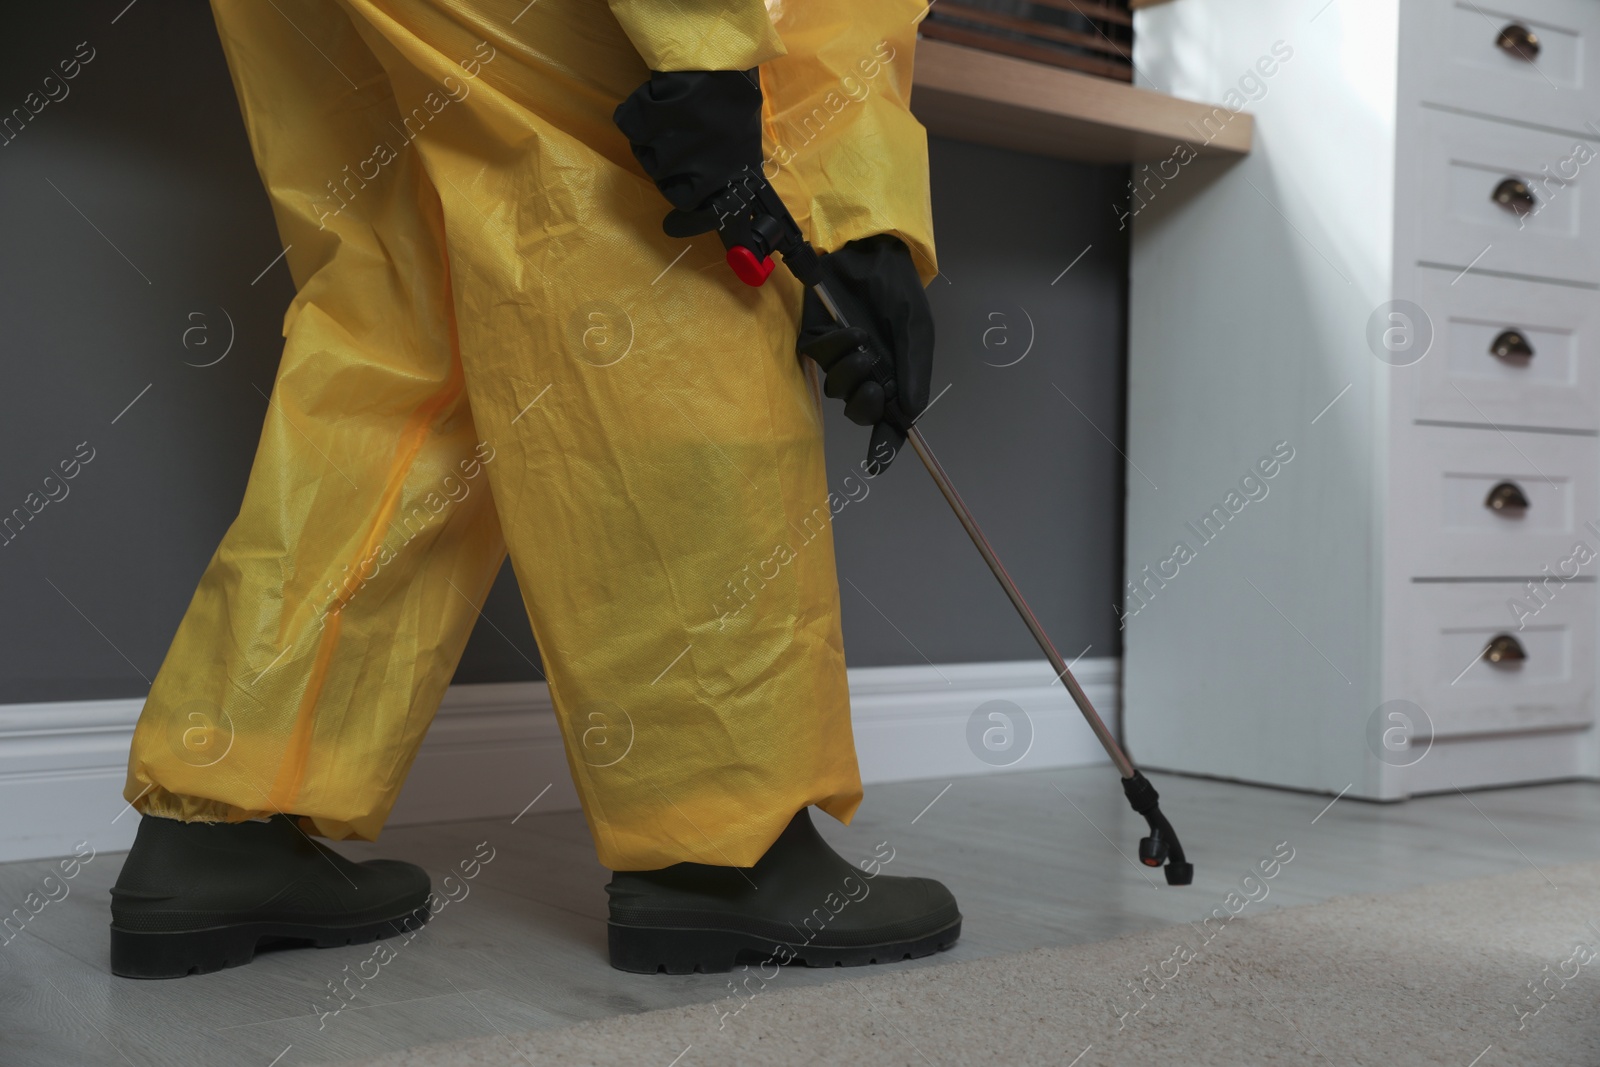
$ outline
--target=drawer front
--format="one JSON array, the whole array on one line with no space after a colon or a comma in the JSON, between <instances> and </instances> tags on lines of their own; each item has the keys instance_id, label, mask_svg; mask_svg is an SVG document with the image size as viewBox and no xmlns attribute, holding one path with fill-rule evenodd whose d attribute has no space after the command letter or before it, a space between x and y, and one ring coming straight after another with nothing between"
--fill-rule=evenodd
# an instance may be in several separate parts
<instances>
[{"instance_id":1,"label":"drawer front","mask_svg":"<svg viewBox=\"0 0 1600 1067\"><path fill-rule=\"evenodd\" d=\"M1586 540L1600 549L1597 497L1600 493L1600 439L1591 436L1506 432L1491 429L1413 426L1396 445L1392 465L1397 504L1393 522L1396 575L1400 578L1532 578L1557 568L1572 555L1575 542ZM1594 575L1598 566L1592 563L1581 573Z\"/></svg>"},{"instance_id":2,"label":"drawer front","mask_svg":"<svg viewBox=\"0 0 1600 1067\"><path fill-rule=\"evenodd\" d=\"M1600 133L1586 139L1425 109L1418 118L1424 141L1417 183L1419 259L1460 269L1472 266L1482 271L1515 273L1600 284L1600 241L1596 241L1594 212L1581 210L1586 193L1600 186ZM1496 201L1496 193L1507 183L1523 182L1533 198L1532 205L1521 210Z\"/></svg>"},{"instance_id":3,"label":"drawer front","mask_svg":"<svg viewBox=\"0 0 1600 1067\"><path fill-rule=\"evenodd\" d=\"M1416 37L1406 42L1404 62L1415 65L1419 97L1424 102L1488 114L1518 121L1581 132L1600 114L1600 51L1600 6L1592 0L1484 0L1423 0Z\"/></svg>"},{"instance_id":4,"label":"drawer front","mask_svg":"<svg viewBox=\"0 0 1600 1067\"><path fill-rule=\"evenodd\" d=\"M1405 607L1386 643L1402 665L1397 674L1402 691L1389 695L1417 703L1431 720L1435 737L1589 726L1595 720L1591 702L1593 692L1596 590L1594 584L1574 582L1554 589L1537 612L1517 614L1510 609L1512 600L1535 606L1522 585L1511 583L1413 583ZM1489 648L1497 640L1498 663L1490 660Z\"/></svg>"},{"instance_id":5,"label":"drawer front","mask_svg":"<svg viewBox=\"0 0 1600 1067\"><path fill-rule=\"evenodd\" d=\"M1600 428L1600 293L1567 286L1419 268L1415 299L1432 320L1433 346L1419 363L1396 370L1405 374L1410 392L1410 415L1416 419L1592 431Z\"/></svg>"}]
</instances>

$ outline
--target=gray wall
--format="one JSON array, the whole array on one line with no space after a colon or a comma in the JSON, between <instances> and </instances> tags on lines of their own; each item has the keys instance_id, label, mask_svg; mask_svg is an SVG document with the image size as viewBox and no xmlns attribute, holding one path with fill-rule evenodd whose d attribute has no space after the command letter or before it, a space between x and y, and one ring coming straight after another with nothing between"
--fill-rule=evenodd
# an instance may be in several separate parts
<instances>
[{"instance_id":1,"label":"gray wall","mask_svg":"<svg viewBox=\"0 0 1600 1067\"><path fill-rule=\"evenodd\" d=\"M1112 205L1126 182L1126 170L1086 167L936 138L930 146L935 232L942 275L928 289L936 317L935 394L950 385L922 421L923 432L1046 629L1069 660L1092 644L1092 657L1120 653L1115 610L1122 582L1123 441L1127 230L1118 232ZM1037 648L914 454L907 450L860 504L842 510L836 528L847 652L854 665L979 661L1036 657ZM865 454L865 433L829 409L829 463L834 487Z\"/></svg>"},{"instance_id":2,"label":"gray wall","mask_svg":"<svg viewBox=\"0 0 1600 1067\"><path fill-rule=\"evenodd\" d=\"M254 281L280 251L206 5L196 0L127 5L115 2L33 6L10 22L0 56L0 112L10 111L85 40L95 51L62 100L48 104L12 142L0 146L0 340L6 387L0 391L0 513L20 505L84 441L95 456L0 555L0 702L131 697L145 693L196 582L240 501L279 351L281 316L293 293L281 263ZM936 139L932 147L935 216L944 276L931 286L939 339L934 391L951 386L923 422L928 437L1064 654L1116 655L1123 498L1122 443L1127 244L1110 207L1126 177L1118 169L1086 168ZM852 665L937 663L1034 657L1032 642L910 452L835 523L847 649ZM457 675L458 682L531 678L532 639L508 568L495 587L486 613L505 636L480 623ZM830 484L839 491L866 449L866 433L829 410ZM224 308L237 334L228 358L208 368L229 333Z\"/></svg>"}]
</instances>

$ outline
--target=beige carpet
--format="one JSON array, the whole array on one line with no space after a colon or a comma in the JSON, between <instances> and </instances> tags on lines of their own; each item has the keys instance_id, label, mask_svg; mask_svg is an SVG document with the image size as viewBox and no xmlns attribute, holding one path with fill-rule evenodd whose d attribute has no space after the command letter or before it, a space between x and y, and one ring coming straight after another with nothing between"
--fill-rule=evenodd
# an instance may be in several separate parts
<instances>
[{"instance_id":1,"label":"beige carpet","mask_svg":"<svg viewBox=\"0 0 1600 1067\"><path fill-rule=\"evenodd\" d=\"M1298 1064L1473 1067L1600 1066L1600 864L1580 864L1273 911L1250 905L1226 925L1182 926L1108 942L887 973L870 968L839 971L826 987L784 990L784 974L732 1015L737 1000L614 1018L582 1025L427 1047L362 1062L370 1067L461 1067L578 1064L648 1066L869 1064L873 1067L1036 1064L1054 1067ZM1143 978L1149 990L1141 1011L1130 984ZM709 977L708 987L724 989L721 977Z\"/></svg>"}]
</instances>

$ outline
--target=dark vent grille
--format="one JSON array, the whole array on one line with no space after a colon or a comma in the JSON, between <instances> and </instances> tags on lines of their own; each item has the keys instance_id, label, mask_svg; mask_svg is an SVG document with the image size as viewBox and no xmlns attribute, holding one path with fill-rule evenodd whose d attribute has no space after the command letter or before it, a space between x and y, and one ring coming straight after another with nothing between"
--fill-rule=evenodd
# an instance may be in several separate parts
<instances>
[{"instance_id":1,"label":"dark vent grille","mask_svg":"<svg viewBox=\"0 0 1600 1067\"><path fill-rule=\"evenodd\" d=\"M1132 82L1132 19L1127 0L936 0L920 27L923 36L1062 67L1125 82Z\"/></svg>"}]
</instances>

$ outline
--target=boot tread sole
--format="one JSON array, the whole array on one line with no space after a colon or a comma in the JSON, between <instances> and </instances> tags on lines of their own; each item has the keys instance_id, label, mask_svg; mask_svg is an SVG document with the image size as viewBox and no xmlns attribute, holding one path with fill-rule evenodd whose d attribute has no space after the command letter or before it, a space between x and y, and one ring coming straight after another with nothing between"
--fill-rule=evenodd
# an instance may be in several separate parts
<instances>
[{"instance_id":1,"label":"boot tread sole","mask_svg":"<svg viewBox=\"0 0 1600 1067\"><path fill-rule=\"evenodd\" d=\"M793 955L783 963L796 963L815 968L862 966L925 957L951 947L960 937L961 918L917 937L863 945L817 945L761 937L746 931L707 928L695 929L638 926L608 922L608 943L611 966L624 972L654 974L727 973L740 963L773 962L782 949Z\"/></svg>"},{"instance_id":2,"label":"boot tread sole","mask_svg":"<svg viewBox=\"0 0 1600 1067\"><path fill-rule=\"evenodd\" d=\"M320 949L372 942L422 928L430 914L426 906L418 906L381 920L352 924L274 921L237 923L177 932L139 932L111 926L111 969L118 977L160 979L203 974L249 963L263 943L285 942L309 944Z\"/></svg>"}]
</instances>

